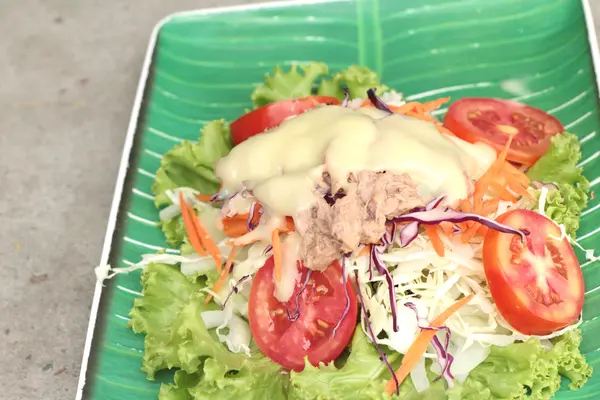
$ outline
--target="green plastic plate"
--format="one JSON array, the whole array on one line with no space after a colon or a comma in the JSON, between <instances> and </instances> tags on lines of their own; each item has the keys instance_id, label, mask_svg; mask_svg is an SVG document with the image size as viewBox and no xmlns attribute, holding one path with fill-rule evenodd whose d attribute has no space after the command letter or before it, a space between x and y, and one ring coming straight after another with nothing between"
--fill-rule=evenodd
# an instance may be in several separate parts
<instances>
[{"instance_id":1,"label":"green plastic plate","mask_svg":"<svg viewBox=\"0 0 600 400\"><path fill-rule=\"evenodd\" d=\"M276 65L315 60L326 62L333 71L357 64L368 66L380 75L384 83L414 99L427 100L441 96L491 96L521 100L545 110L559 118L570 131L577 134L583 142L583 166L593 189L600 190L600 127L598 89L592 61L596 47L588 41L594 38L588 4L575 0L335 0L317 2L299 1L179 13L168 17L157 26L151 40L126 141L101 263L122 266L138 261L141 255L167 246L157 225L158 214L153 204L151 185L162 155L182 139L196 139L206 121L223 118L231 120L251 106L250 95L254 86ZM148 381L140 370L144 339L126 328L130 307L141 289L137 272L116 279L96 288L77 398L104 400L156 399L160 383ZM600 264L582 261L587 293L582 328L584 338L582 348L597 372L584 389L575 392L562 389L557 399L600 398L600 292ZM600 201L593 200L584 215L578 237L582 246L600 248Z\"/></svg>"}]
</instances>

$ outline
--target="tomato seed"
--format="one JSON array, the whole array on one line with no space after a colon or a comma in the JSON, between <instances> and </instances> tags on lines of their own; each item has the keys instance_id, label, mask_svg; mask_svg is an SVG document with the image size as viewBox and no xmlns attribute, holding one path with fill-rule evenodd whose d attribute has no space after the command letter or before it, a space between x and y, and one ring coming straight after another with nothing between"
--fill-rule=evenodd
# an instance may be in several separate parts
<instances>
[{"instance_id":1,"label":"tomato seed","mask_svg":"<svg viewBox=\"0 0 600 400\"><path fill-rule=\"evenodd\" d=\"M329 326L329 324L324 321L320 319L317 319L317 323L320 327L324 328L328 328Z\"/></svg>"}]
</instances>

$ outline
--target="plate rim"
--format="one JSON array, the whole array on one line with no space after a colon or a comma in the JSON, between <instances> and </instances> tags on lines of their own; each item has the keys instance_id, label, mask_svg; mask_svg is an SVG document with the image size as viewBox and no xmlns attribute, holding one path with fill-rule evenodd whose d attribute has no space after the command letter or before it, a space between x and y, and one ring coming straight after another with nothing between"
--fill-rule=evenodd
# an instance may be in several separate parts
<instances>
[{"instance_id":1,"label":"plate rim","mask_svg":"<svg viewBox=\"0 0 600 400\"><path fill-rule=\"evenodd\" d=\"M107 265L113 246L113 241L127 174L129 170L129 163L138 126L140 122L140 113L144 101L145 93L152 68L154 54L160 31L169 22L177 18L193 16L276 8L292 7L313 4L343 2L348 2L352 0L285 0L281 1L265 2L230 6L202 8L175 12L167 15L158 21L153 27L144 57L125 138L124 146L121 155L113 196L103 243L99 265ZM87 374L100 303L104 285L96 279L84 345L75 399L81 400L86 383ZM598 98L600 98L600 48L594 21L592 15L591 0L582 0L583 8L596 83Z\"/></svg>"}]
</instances>

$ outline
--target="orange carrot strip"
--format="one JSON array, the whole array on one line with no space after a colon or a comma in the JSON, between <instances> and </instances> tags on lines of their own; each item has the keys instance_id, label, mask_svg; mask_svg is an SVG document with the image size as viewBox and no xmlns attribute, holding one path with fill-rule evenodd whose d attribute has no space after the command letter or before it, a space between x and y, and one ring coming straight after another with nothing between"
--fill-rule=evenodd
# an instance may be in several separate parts
<instances>
[{"instance_id":1,"label":"orange carrot strip","mask_svg":"<svg viewBox=\"0 0 600 400\"><path fill-rule=\"evenodd\" d=\"M493 213L497 211L499 202L498 199L491 199L483 202L481 211L482 215L486 216Z\"/></svg>"},{"instance_id":2,"label":"orange carrot strip","mask_svg":"<svg viewBox=\"0 0 600 400\"><path fill-rule=\"evenodd\" d=\"M423 103L423 106L426 112L430 112L433 111L437 109L442 105L450 101L450 97L447 97L443 98L439 98L435 100Z\"/></svg>"},{"instance_id":3,"label":"orange carrot strip","mask_svg":"<svg viewBox=\"0 0 600 400\"><path fill-rule=\"evenodd\" d=\"M396 378L399 384L403 382L426 351L429 344L437 332L434 330L421 330L421 331L404 356L401 366L395 373ZM459 300L446 309L431 322L431 327L438 327L444 324L446 320L466 304L473 298L473 293ZM386 393L392 395L396 390L396 384L393 377L386 383Z\"/></svg>"},{"instance_id":4,"label":"orange carrot strip","mask_svg":"<svg viewBox=\"0 0 600 400\"><path fill-rule=\"evenodd\" d=\"M472 206L470 202L467 200L460 200L459 203L459 207L460 207L462 212L469 212L472 210Z\"/></svg>"},{"instance_id":5,"label":"orange carrot strip","mask_svg":"<svg viewBox=\"0 0 600 400\"><path fill-rule=\"evenodd\" d=\"M480 225L479 229L477 230L476 234L481 236L485 236L489 229L489 228L483 225Z\"/></svg>"},{"instance_id":6,"label":"orange carrot strip","mask_svg":"<svg viewBox=\"0 0 600 400\"><path fill-rule=\"evenodd\" d=\"M526 197L531 199L535 198L531 195L527 189L527 187L525 187L520 183L516 183L514 184L510 184L509 187L512 190L517 194L521 196Z\"/></svg>"},{"instance_id":7,"label":"orange carrot strip","mask_svg":"<svg viewBox=\"0 0 600 400\"><path fill-rule=\"evenodd\" d=\"M530 180L528 176L524 173L511 164L507 162L504 166L504 168L509 175L515 180L527 187L530 183Z\"/></svg>"},{"instance_id":8,"label":"orange carrot strip","mask_svg":"<svg viewBox=\"0 0 600 400\"><path fill-rule=\"evenodd\" d=\"M358 258L369 254L371 249L371 245L370 244L368 245L364 245L363 247L358 254L357 257Z\"/></svg>"},{"instance_id":9,"label":"orange carrot strip","mask_svg":"<svg viewBox=\"0 0 600 400\"><path fill-rule=\"evenodd\" d=\"M249 216L249 213L242 214L237 214L231 217L226 217L221 220L224 232L226 236L233 238L239 237L248 232L246 224L247 220Z\"/></svg>"},{"instance_id":10,"label":"orange carrot strip","mask_svg":"<svg viewBox=\"0 0 600 400\"><path fill-rule=\"evenodd\" d=\"M247 226L245 220L226 218L222 220L223 227L223 231L227 237L232 238L237 238L242 236L248 232Z\"/></svg>"},{"instance_id":11,"label":"orange carrot strip","mask_svg":"<svg viewBox=\"0 0 600 400\"><path fill-rule=\"evenodd\" d=\"M279 229L275 229L272 233L272 243L274 262L275 277L277 281L281 281L282 267L282 260L281 241L279 233Z\"/></svg>"},{"instance_id":12,"label":"orange carrot strip","mask_svg":"<svg viewBox=\"0 0 600 400\"><path fill-rule=\"evenodd\" d=\"M237 250L237 246L233 246L231 250L227 261L225 267L222 272L218 280L215 284L212 290L215 294L220 289L225 281L231 270L235 254ZM213 295L210 292L205 300L205 304L208 304Z\"/></svg>"},{"instance_id":13,"label":"orange carrot strip","mask_svg":"<svg viewBox=\"0 0 600 400\"><path fill-rule=\"evenodd\" d=\"M442 221L439 225L444 234L448 237L452 235L454 232L454 228L452 223L446 221Z\"/></svg>"},{"instance_id":14,"label":"orange carrot strip","mask_svg":"<svg viewBox=\"0 0 600 400\"><path fill-rule=\"evenodd\" d=\"M180 207L185 229L189 239L190 243L195 251L201 255L205 257L206 253L203 247L199 238L197 229L192 215L195 215L195 211L191 208L191 215L190 212L190 208L185 201L182 191L181 193L180 191L179 196Z\"/></svg>"},{"instance_id":15,"label":"orange carrot strip","mask_svg":"<svg viewBox=\"0 0 600 400\"><path fill-rule=\"evenodd\" d=\"M463 233L462 238L462 242L467 244L476 233L479 228L480 224L476 223L472 225Z\"/></svg>"},{"instance_id":16,"label":"orange carrot strip","mask_svg":"<svg viewBox=\"0 0 600 400\"><path fill-rule=\"evenodd\" d=\"M423 225L424 228L436 252L440 257L444 257L445 251L444 245L441 239L438 234L437 230L437 226L433 225Z\"/></svg>"},{"instance_id":17,"label":"orange carrot strip","mask_svg":"<svg viewBox=\"0 0 600 400\"><path fill-rule=\"evenodd\" d=\"M202 225L201 222L191 207L192 206L188 206L193 214L192 213L193 222L195 226L198 233L198 236L202 244L202 245L215 261L218 273L222 272L222 260L220 251L206 230Z\"/></svg>"},{"instance_id":18,"label":"orange carrot strip","mask_svg":"<svg viewBox=\"0 0 600 400\"><path fill-rule=\"evenodd\" d=\"M415 108L421 103L418 102L408 102L400 106L396 106L390 107L393 111L399 113L403 114L406 113L415 112Z\"/></svg>"},{"instance_id":19,"label":"orange carrot strip","mask_svg":"<svg viewBox=\"0 0 600 400\"><path fill-rule=\"evenodd\" d=\"M198 194L194 196L199 200L203 202L209 202L211 200L212 196L213 195Z\"/></svg>"}]
</instances>

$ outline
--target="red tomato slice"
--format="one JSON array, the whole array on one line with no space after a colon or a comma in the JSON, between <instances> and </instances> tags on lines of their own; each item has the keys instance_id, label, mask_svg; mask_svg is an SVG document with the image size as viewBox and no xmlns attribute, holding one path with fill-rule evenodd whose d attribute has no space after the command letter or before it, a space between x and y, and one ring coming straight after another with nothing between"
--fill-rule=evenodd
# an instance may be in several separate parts
<instances>
[{"instance_id":1,"label":"red tomato slice","mask_svg":"<svg viewBox=\"0 0 600 400\"><path fill-rule=\"evenodd\" d=\"M288 117L300 114L320 104L325 104L336 105L340 104L340 100L334 97L324 96L310 96L301 98L285 100L280 101L263 106L244 115L233 122L230 126L231 135L234 146L242 142L255 135L277 126L283 122Z\"/></svg>"},{"instance_id":2,"label":"red tomato slice","mask_svg":"<svg viewBox=\"0 0 600 400\"><path fill-rule=\"evenodd\" d=\"M582 273L576 256L567 239L557 240L561 235L559 227L549 219L533 211L527 210L514 210L501 215L497 222L519 229L527 229L530 233L523 244L519 236L489 230L484 239L483 252L484 269L491 293L501 314L512 327L523 334L532 335L543 335L551 333L576 321L582 309L584 298L584 283Z\"/></svg>"},{"instance_id":3,"label":"red tomato slice","mask_svg":"<svg viewBox=\"0 0 600 400\"><path fill-rule=\"evenodd\" d=\"M557 119L541 110L514 101L489 98L465 98L456 101L450 106L444 120L444 126L460 138L472 143L479 141L486 143L494 147L499 151L503 149L509 134L516 134L507 155L507 160L526 165L533 165L548 149L550 145L550 138L555 135L564 132L564 127Z\"/></svg>"},{"instance_id":4,"label":"red tomato slice","mask_svg":"<svg viewBox=\"0 0 600 400\"><path fill-rule=\"evenodd\" d=\"M274 288L273 273L274 267L272 256L256 274L252 284L248 306L250 327L254 338L259 348L271 359L286 368L301 371L305 366L304 359L307 355L310 363L316 366L321 362L327 363L336 359L348 344L356 327L358 309L356 296L350 281L346 284L349 297L349 310L333 336L333 330L340 319L347 305L346 292L343 285L340 264L335 262L322 272L313 271L307 285L302 289L308 270L299 263L301 270L301 276L297 283L291 299L285 303L280 302L273 296ZM293 322L288 319L288 313L292 316L297 309L299 317Z\"/></svg>"}]
</instances>

